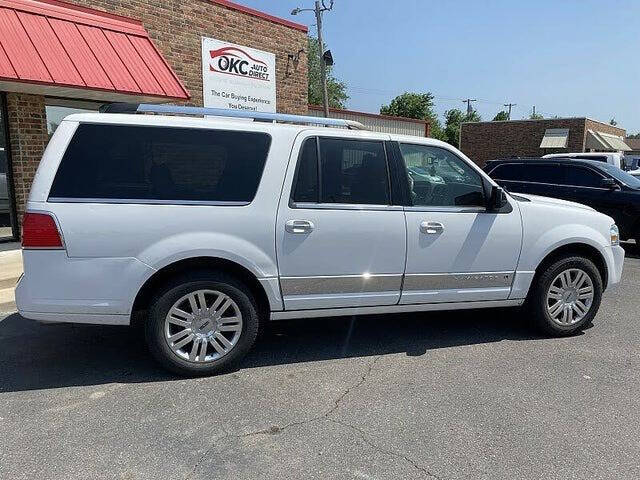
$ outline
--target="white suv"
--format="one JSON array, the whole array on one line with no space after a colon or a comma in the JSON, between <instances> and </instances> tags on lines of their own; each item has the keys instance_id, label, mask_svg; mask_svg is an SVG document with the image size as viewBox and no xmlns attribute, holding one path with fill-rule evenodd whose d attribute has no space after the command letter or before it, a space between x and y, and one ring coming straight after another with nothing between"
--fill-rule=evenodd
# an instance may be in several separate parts
<instances>
[{"instance_id":1,"label":"white suv","mask_svg":"<svg viewBox=\"0 0 640 480\"><path fill-rule=\"evenodd\" d=\"M462 153L445 143L427 138L376 133L357 128L361 125L342 120L224 111L225 116L246 116L271 122L220 118L107 113L78 114L67 117L58 127L45 152L32 187L23 224L24 272L15 292L20 314L36 320L122 325L143 321L150 351L167 369L186 375L210 374L245 356L256 339L260 326L269 319L444 310L528 305L526 312L547 332L566 336L586 326L596 315L604 288L620 281L624 256L613 219L584 206L550 198L506 194ZM137 112L212 115L222 113L211 109L163 106L139 106Z\"/></svg>"}]
</instances>

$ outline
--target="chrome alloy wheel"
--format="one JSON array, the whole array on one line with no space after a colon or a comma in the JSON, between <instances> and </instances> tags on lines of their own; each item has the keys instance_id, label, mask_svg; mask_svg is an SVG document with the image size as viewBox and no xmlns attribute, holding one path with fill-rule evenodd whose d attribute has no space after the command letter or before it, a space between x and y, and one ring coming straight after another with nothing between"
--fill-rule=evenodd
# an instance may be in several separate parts
<instances>
[{"instance_id":1,"label":"chrome alloy wheel","mask_svg":"<svg viewBox=\"0 0 640 480\"><path fill-rule=\"evenodd\" d=\"M546 296L546 307L549 315L554 322L563 326L572 325L582 320L589 311L592 305L594 297L594 288L592 280L586 272L581 269L576 268L572 268L563 271L554 279L550 286Z\"/></svg>"},{"instance_id":2,"label":"chrome alloy wheel","mask_svg":"<svg viewBox=\"0 0 640 480\"><path fill-rule=\"evenodd\" d=\"M242 315L238 306L229 296L221 292L213 290L197 290L182 297L173 304L165 319L164 331L165 339L170 349L182 359L198 363L214 361L229 353L236 345L241 335L243 324Z\"/></svg>"}]
</instances>

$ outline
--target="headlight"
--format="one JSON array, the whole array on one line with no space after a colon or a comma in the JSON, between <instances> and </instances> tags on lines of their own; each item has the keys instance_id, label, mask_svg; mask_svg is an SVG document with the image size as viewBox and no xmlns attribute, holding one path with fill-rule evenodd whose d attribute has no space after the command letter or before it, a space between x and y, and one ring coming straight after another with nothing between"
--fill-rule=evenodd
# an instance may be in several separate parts
<instances>
[{"instance_id":1,"label":"headlight","mask_svg":"<svg viewBox=\"0 0 640 480\"><path fill-rule=\"evenodd\" d=\"M619 245L619 230L618 228L615 224L610 227L610 241L612 246Z\"/></svg>"}]
</instances>

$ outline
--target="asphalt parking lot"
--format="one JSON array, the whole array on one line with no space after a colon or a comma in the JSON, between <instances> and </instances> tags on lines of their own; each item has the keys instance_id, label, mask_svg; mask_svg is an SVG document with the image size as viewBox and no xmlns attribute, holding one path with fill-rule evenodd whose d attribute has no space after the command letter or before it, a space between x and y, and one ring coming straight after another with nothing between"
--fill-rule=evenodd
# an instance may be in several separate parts
<instances>
[{"instance_id":1,"label":"asphalt parking lot","mask_svg":"<svg viewBox=\"0 0 640 480\"><path fill-rule=\"evenodd\" d=\"M528 328L525 317L506 310L494 310L278 322L270 326L252 354L236 372L209 378L184 380L165 374L147 356L139 335L129 328L70 325L46 325L20 318L17 314L0 314L0 405L0 479L73 479L78 478L153 479L339 479L486 478L585 479L640 478L640 288L640 252L629 245L622 285L606 293L594 326L578 336L560 339L543 338Z\"/></svg>"}]
</instances>

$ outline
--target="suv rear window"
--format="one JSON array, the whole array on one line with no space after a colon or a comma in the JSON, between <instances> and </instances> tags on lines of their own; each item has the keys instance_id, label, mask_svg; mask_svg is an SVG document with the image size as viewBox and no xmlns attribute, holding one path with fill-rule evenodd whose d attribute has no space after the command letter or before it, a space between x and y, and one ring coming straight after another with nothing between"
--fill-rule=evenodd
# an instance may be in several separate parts
<instances>
[{"instance_id":1,"label":"suv rear window","mask_svg":"<svg viewBox=\"0 0 640 480\"><path fill-rule=\"evenodd\" d=\"M270 136L265 133L143 126L80 124L63 157L50 192L50 198L142 200L248 203L253 200L261 178L270 144Z\"/></svg>"}]
</instances>

